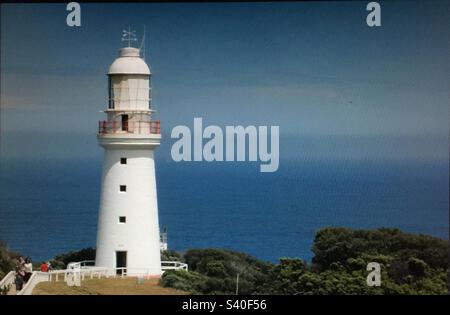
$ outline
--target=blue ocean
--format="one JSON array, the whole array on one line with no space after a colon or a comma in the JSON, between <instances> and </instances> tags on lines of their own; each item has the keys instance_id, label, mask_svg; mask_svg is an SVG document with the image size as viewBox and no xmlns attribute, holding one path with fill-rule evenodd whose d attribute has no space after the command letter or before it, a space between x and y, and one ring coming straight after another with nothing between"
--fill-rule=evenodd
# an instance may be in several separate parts
<instances>
[{"instance_id":1,"label":"blue ocean","mask_svg":"<svg viewBox=\"0 0 450 315\"><path fill-rule=\"evenodd\" d=\"M408 232L428 234L448 239L449 226L448 205L448 163L424 161L316 160L281 160L279 171L272 173L259 173L259 163L177 163L160 159L156 164L160 227L167 226L169 248L180 252L190 248L227 248L250 254L264 260L275 262L281 257L299 257L309 261L313 255L311 248L316 231L326 226L339 226L357 228L395 227ZM0 168L0 238L12 249L38 260L50 258L57 254L95 245L102 160L98 158L76 160L2 159Z\"/></svg>"}]
</instances>

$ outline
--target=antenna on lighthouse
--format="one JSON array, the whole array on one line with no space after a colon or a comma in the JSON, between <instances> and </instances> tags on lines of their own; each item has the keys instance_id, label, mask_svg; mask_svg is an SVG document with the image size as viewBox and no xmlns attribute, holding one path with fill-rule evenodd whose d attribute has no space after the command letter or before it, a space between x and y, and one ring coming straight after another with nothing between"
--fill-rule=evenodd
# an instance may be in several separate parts
<instances>
[{"instance_id":1,"label":"antenna on lighthouse","mask_svg":"<svg viewBox=\"0 0 450 315\"><path fill-rule=\"evenodd\" d=\"M128 47L131 47L131 41L137 41L135 30L131 31L130 25L128 31L127 30L123 30L122 37L122 41L128 41Z\"/></svg>"},{"instance_id":2,"label":"antenna on lighthouse","mask_svg":"<svg viewBox=\"0 0 450 315\"><path fill-rule=\"evenodd\" d=\"M146 26L144 23L144 27L142 39L140 47L140 51L142 51L143 60L145 61L145 47L146 31Z\"/></svg>"}]
</instances>

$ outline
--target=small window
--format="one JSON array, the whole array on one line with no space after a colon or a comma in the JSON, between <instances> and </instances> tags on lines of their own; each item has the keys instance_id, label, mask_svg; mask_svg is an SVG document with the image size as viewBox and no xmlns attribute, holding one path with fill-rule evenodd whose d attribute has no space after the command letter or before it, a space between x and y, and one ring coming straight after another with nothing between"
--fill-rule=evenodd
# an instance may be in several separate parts
<instances>
[{"instance_id":1,"label":"small window","mask_svg":"<svg viewBox=\"0 0 450 315\"><path fill-rule=\"evenodd\" d=\"M120 185L120 192L126 192L126 185Z\"/></svg>"},{"instance_id":2,"label":"small window","mask_svg":"<svg viewBox=\"0 0 450 315\"><path fill-rule=\"evenodd\" d=\"M111 77L109 75L108 82L108 86L109 104L109 109L114 109L114 89L111 81Z\"/></svg>"},{"instance_id":3,"label":"small window","mask_svg":"<svg viewBox=\"0 0 450 315\"><path fill-rule=\"evenodd\" d=\"M127 158L120 158L120 164L127 164Z\"/></svg>"},{"instance_id":4,"label":"small window","mask_svg":"<svg viewBox=\"0 0 450 315\"><path fill-rule=\"evenodd\" d=\"M126 217L124 216L120 216L119 219L119 223L126 223Z\"/></svg>"}]
</instances>

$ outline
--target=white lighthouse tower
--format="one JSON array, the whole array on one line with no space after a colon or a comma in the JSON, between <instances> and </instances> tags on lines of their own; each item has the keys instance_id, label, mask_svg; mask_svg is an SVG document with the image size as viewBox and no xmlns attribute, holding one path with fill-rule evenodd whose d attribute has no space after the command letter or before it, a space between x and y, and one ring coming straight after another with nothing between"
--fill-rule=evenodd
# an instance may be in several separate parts
<instances>
[{"instance_id":1,"label":"white lighthouse tower","mask_svg":"<svg viewBox=\"0 0 450 315\"><path fill-rule=\"evenodd\" d=\"M140 56L140 50L129 46L119 50L119 56L111 65L108 72L109 102L106 110L107 120L99 122L98 142L104 149L104 158L97 237L96 256L96 266L106 267L118 273L126 272L127 275L161 275L160 240L155 172L154 149L159 146L161 137L159 121L152 120L151 97L151 75L149 67ZM133 34L129 33L128 41Z\"/></svg>"}]
</instances>

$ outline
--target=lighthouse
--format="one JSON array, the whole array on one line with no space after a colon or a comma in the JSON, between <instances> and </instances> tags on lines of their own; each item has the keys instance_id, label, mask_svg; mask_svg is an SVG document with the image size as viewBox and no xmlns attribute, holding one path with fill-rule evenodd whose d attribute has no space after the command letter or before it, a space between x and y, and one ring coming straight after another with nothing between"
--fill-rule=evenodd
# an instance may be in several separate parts
<instances>
[{"instance_id":1,"label":"lighthouse","mask_svg":"<svg viewBox=\"0 0 450 315\"><path fill-rule=\"evenodd\" d=\"M151 74L148 64L140 57L140 50L129 45L120 49L118 57L111 65L108 72L108 104L105 110L106 120L100 122L97 136L99 145L104 148L104 157L98 223L95 265L108 268L117 274L161 276L160 242L154 151L160 144L160 122L152 119L151 92Z\"/></svg>"}]
</instances>

